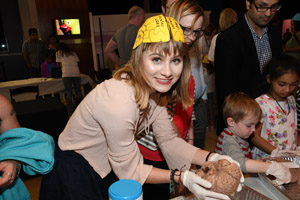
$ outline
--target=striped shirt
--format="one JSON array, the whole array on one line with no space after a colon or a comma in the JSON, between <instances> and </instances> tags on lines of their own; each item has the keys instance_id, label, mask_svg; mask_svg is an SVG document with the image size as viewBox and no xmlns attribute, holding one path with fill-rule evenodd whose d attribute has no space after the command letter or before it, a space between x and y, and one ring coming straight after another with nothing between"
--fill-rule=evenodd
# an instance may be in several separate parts
<instances>
[{"instance_id":1,"label":"striped shirt","mask_svg":"<svg viewBox=\"0 0 300 200\"><path fill-rule=\"evenodd\" d=\"M297 125L298 133L300 133L300 85L298 85L297 91L296 102L297 116Z\"/></svg>"},{"instance_id":2,"label":"striped shirt","mask_svg":"<svg viewBox=\"0 0 300 200\"><path fill-rule=\"evenodd\" d=\"M239 163L243 172L246 172L246 168L245 164L247 159L252 159L252 156L250 146L247 140L241 138L233 133L229 128L225 128L218 138L217 144L216 145L215 152L224 155L228 155L230 156Z\"/></svg>"},{"instance_id":3,"label":"striped shirt","mask_svg":"<svg viewBox=\"0 0 300 200\"><path fill-rule=\"evenodd\" d=\"M44 61L44 59L46 52L47 48L44 42L40 40L34 41L30 40L26 40L23 44L22 49L22 53L26 53L30 62L32 68L39 69L40 69L41 65Z\"/></svg>"},{"instance_id":4,"label":"striped shirt","mask_svg":"<svg viewBox=\"0 0 300 200\"><path fill-rule=\"evenodd\" d=\"M268 27L263 28L262 31L262 35L261 37L257 35L257 34L252 27L249 22L248 19L245 13L245 18L249 28L252 34L256 48L259 62L261 73L263 70L263 69L270 60L272 57L272 53L269 41L268 32Z\"/></svg>"}]
</instances>

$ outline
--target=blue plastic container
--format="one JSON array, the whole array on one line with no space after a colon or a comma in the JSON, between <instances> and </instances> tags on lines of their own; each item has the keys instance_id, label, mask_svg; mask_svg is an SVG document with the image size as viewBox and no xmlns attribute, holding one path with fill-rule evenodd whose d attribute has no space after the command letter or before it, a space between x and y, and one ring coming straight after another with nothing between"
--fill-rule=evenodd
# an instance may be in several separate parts
<instances>
[{"instance_id":1,"label":"blue plastic container","mask_svg":"<svg viewBox=\"0 0 300 200\"><path fill-rule=\"evenodd\" d=\"M109 199L112 200L142 200L143 198L142 187L140 183L134 180L126 179L122 179L112 184L109 188Z\"/></svg>"}]
</instances>

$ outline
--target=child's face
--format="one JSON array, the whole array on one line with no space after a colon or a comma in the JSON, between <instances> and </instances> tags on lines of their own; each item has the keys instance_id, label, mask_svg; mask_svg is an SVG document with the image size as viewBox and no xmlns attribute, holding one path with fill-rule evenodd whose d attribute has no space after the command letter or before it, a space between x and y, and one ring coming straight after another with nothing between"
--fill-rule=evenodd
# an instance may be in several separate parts
<instances>
[{"instance_id":1,"label":"child's face","mask_svg":"<svg viewBox=\"0 0 300 200\"><path fill-rule=\"evenodd\" d=\"M239 121L237 124L232 118L232 122L230 124L229 122L229 127L235 134L244 139L246 139L254 133L256 125L259 121L258 119L248 118L244 118L246 119Z\"/></svg>"},{"instance_id":2,"label":"child's face","mask_svg":"<svg viewBox=\"0 0 300 200\"><path fill-rule=\"evenodd\" d=\"M286 73L274 80L270 80L270 78L271 77L267 76L267 80L270 85L270 92L273 97L278 101L285 101L288 96L292 95L296 88L297 87L299 78L297 74L296 73L288 72L290 73Z\"/></svg>"},{"instance_id":3,"label":"child's face","mask_svg":"<svg viewBox=\"0 0 300 200\"><path fill-rule=\"evenodd\" d=\"M143 61L144 73L148 83L151 88L156 91L162 93L168 92L175 83L177 82L181 75L183 68L183 59L179 54L175 55L173 53L173 49L170 49L171 54L169 55L163 55L163 54L156 51L152 51L148 49L148 50L144 51L143 56Z\"/></svg>"},{"instance_id":4,"label":"child's face","mask_svg":"<svg viewBox=\"0 0 300 200\"><path fill-rule=\"evenodd\" d=\"M50 56L46 58L47 63L51 63L52 61L52 60L51 56Z\"/></svg>"}]
</instances>

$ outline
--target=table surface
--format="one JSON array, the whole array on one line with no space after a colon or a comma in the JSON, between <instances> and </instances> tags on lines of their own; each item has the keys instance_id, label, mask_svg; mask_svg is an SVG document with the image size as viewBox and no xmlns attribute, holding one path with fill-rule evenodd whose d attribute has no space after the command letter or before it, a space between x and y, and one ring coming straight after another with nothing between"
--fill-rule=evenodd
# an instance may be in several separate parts
<instances>
[{"instance_id":1,"label":"table surface","mask_svg":"<svg viewBox=\"0 0 300 200\"><path fill-rule=\"evenodd\" d=\"M273 200L283 200L274 195L274 193L262 183L260 179L256 176L257 177L249 177L245 178L244 185L245 185L258 192ZM185 200L187 199L182 196L178 196L180 197L173 198L170 200ZM207 197L204 199L209 200L216 200L215 198L211 198ZM190 198L189 200L191 200Z\"/></svg>"},{"instance_id":2,"label":"table surface","mask_svg":"<svg viewBox=\"0 0 300 200\"><path fill-rule=\"evenodd\" d=\"M258 192L272 199L273 200L283 200L281 199L280 199L276 196L274 194L271 190L264 185L258 177L247 177L249 178L245 178L245 180L244 184L249 187Z\"/></svg>"},{"instance_id":3,"label":"table surface","mask_svg":"<svg viewBox=\"0 0 300 200\"><path fill-rule=\"evenodd\" d=\"M10 100L10 89L19 88L17 87L24 86L33 86L38 85L39 87L39 95L43 95L50 94L57 92L63 91L64 89L62 78L29 78L31 79L16 80L12 81L0 82L0 93L8 99ZM82 74L80 75L81 79L81 84L83 85L89 83L92 87L93 81L88 75ZM34 95L33 94L29 94L27 95L23 95L18 99L23 100L30 97L34 97Z\"/></svg>"}]
</instances>

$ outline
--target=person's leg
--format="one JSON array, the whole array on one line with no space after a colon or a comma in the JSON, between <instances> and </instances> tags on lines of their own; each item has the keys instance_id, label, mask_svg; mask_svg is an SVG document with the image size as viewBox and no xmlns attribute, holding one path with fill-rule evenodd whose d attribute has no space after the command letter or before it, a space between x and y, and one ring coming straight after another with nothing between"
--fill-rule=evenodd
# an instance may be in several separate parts
<instances>
[{"instance_id":1,"label":"person's leg","mask_svg":"<svg viewBox=\"0 0 300 200\"><path fill-rule=\"evenodd\" d=\"M76 103L79 104L80 102L83 98L83 97L81 89L81 78L79 77L72 77L74 88L76 96Z\"/></svg>"},{"instance_id":2,"label":"person's leg","mask_svg":"<svg viewBox=\"0 0 300 200\"><path fill-rule=\"evenodd\" d=\"M205 139L206 130L207 118L207 110L206 106L207 106L205 101L202 100L193 107L196 120L194 120L194 146L198 147L199 148L204 149Z\"/></svg>"},{"instance_id":3,"label":"person's leg","mask_svg":"<svg viewBox=\"0 0 300 200\"><path fill-rule=\"evenodd\" d=\"M73 109L72 98L72 78L70 77L63 77L63 79L62 77L65 89L66 99L69 113L72 113Z\"/></svg>"},{"instance_id":4,"label":"person's leg","mask_svg":"<svg viewBox=\"0 0 300 200\"><path fill-rule=\"evenodd\" d=\"M207 93L208 99L207 105L208 113L208 121L210 128L213 128L214 122L213 124L214 120L214 112L213 108L214 98L214 93Z\"/></svg>"}]
</instances>

